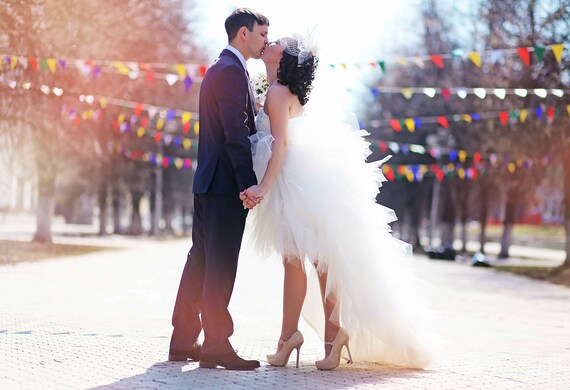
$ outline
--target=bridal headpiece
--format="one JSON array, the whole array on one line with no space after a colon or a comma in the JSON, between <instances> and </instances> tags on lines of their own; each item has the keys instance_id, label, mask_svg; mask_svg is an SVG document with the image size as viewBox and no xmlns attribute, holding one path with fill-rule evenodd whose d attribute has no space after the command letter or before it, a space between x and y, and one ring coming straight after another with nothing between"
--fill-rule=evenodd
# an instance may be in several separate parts
<instances>
[{"instance_id":1,"label":"bridal headpiece","mask_svg":"<svg viewBox=\"0 0 570 390\"><path fill-rule=\"evenodd\" d=\"M318 48L314 38L314 34L309 34L305 36L296 33L289 37L284 37L279 39L279 43L285 47L284 51L289 54L298 57L298 65L302 64L308 59L312 57L316 57L318 54Z\"/></svg>"}]
</instances>

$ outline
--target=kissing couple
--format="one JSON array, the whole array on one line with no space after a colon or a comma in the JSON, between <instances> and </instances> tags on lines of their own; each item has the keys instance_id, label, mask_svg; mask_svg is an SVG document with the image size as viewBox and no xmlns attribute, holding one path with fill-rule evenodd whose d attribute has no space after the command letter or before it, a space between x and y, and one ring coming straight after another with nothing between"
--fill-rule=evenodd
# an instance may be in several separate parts
<instances>
[{"instance_id":1,"label":"kissing couple","mask_svg":"<svg viewBox=\"0 0 570 390\"><path fill-rule=\"evenodd\" d=\"M396 219L393 211L377 203L376 197L385 178L379 166L386 160L367 163L366 158L371 152L365 137L368 133L322 115L311 115L304 110L312 90L318 64L317 47L310 37L295 34L270 42L268 36L269 20L257 11L239 7L224 21L229 43L204 76L199 95L199 115L200 127L197 166L193 184L194 204L192 243L182 275L172 317L173 331L170 342L169 361L195 360L203 368L223 367L232 370L251 370L260 367L260 362L239 357L229 341L234 329L228 307L234 286L240 249L248 217L253 245L262 253L277 253L283 258L284 271L283 319L276 352L267 356L267 364L286 367L292 352L296 350L296 368L304 339L298 328L301 313L323 338L324 358L314 362L318 370L331 370L338 367L345 347L349 361L379 362L423 369L436 360L441 350L434 312L430 310L412 270L410 245L392 236L389 224ZM268 87L264 104L258 111L246 67L247 59L262 59L266 67ZM304 307L308 283L319 283L320 297L311 300L319 307ZM310 270L317 271L314 280L307 276ZM203 330L203 344L197 339Z\"/></svg>"}]
</instances>

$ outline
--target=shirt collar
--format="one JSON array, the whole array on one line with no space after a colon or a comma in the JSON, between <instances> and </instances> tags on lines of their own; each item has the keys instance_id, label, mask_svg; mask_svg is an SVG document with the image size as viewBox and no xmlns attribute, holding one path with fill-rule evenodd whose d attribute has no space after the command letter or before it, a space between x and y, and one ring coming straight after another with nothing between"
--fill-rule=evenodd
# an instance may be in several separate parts
<instances>
[{"instance_id":1,"label":"shirt collar","mask_svg":"<svg viewBox=\"0 0 570 390\"><path fill-rule=\"evenodd\" d=\"M239 50L232 46L228 44L226 48L226 49L230 51L236 55L240 61L245 71L246 70L247 72L247 67L245 58L244 57Z\"/></svg>"}]
</instances>

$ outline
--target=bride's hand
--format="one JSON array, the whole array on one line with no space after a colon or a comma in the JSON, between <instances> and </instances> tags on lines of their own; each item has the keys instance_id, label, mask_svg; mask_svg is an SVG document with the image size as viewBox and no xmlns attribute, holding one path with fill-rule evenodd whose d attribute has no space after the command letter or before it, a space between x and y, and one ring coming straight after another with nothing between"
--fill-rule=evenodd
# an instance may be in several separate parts
<instances>
[{"instance_id":1,"label":"bride's hand","mask_svg":"<svg viewBox=\"0 0 570 390\"><path fill-rule=\"evenodd\" d=\"M251 209L253 209L256 205L260 203L263 198L262 196L254 196L247 192L253 187L251 187L239 193L240 200L242 200L244 208Z\"/></svg>"}]
</instances>

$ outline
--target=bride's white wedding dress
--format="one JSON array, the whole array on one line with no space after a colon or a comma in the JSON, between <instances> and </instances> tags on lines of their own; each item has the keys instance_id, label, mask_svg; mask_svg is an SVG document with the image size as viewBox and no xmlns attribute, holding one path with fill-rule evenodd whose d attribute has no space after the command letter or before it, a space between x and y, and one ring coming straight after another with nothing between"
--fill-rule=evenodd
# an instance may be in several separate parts
<instances>
[{"instance_id":1,"label":"bride's white wedding dress","mask_svg":"<svg viewBox=\"0 0 570 390\"><path fill-rule=\"evenodd\" d=\"M379 167L382 162L366 163L365 159L370 154L369 143L363 138L368 134L363 130L355 130L342 121L307 114L289 120L287 152L281 169L271 189L260 204L249 214L248 229L255 246L263 254L296 255L305 261L304 267L309 276L308 292L303 309L304 319L323 337L324 318L317 278L312 263L318 261L317 270L328 270L327 293L335 292L337 297L336 307L341 326L345 328L350 338L350 349L355 360L386 363L422 368L433 362L440 350L433 313L426 307L424 292L419 289L419 282L413 275L410 245L393 237L389 224L397 218L392 210L378 204L375 200L382 182L386 180ZM257 133L251 138L254 166L259 182L263 176L270 158L272 139L269 118L262 108L256 119Z\"/></svg>"}]
</instances>

